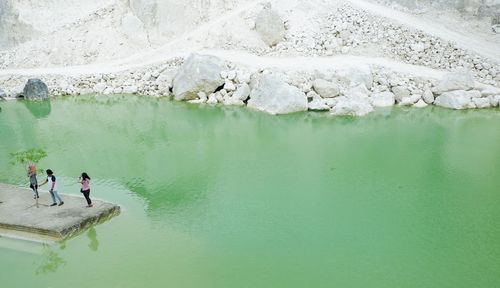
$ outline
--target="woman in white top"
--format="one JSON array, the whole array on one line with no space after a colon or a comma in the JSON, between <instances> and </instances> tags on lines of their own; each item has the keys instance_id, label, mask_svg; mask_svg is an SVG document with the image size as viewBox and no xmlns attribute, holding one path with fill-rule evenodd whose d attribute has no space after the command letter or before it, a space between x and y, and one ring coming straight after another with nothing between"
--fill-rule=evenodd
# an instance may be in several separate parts
<instances>
[{"instance_id":1,"label":"woman in white top","mask_svg":"<svg viewBox=\"0 0 500 288\"><path fill-rule=\"evenodd\" d=\"M41 186L45 185L47 182L49 185L49 191L51 195L53 202L54 203L49 206L54 206L58 205L60 206L64 204L64 202L58 193L57 188L56 182L56 178L51 169L46 169L47 177L45 181L41 184L39 185ZM60 202L57 205L56 199Z\"/></svg>"}]
</instances>

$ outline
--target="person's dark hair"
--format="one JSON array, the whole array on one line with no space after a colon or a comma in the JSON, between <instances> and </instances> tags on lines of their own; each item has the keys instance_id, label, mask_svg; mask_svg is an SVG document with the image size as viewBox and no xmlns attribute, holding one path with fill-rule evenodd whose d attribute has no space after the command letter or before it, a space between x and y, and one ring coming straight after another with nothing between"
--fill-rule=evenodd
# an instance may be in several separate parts
<instances>
[{"instance_id":1,"label":"person's dark hair","mask_svg":"<svg viewBox=\"0 0 500 288\"><path fill-rule=\"evenodd\" d=\"M83 180L84 179L91 180L91 179L87 173L85 172L83 172L81 176Z\"/></svg>"},{"instance_id":2,"label":"person's dark hair","mask_svg":"<svg viewBox=\"0 0 500 288\"><path fill-rule=\"evenodd\" d=\"M51 169L47 169L46 172L48 175L53 175L53 171Z\"/></svg>"}]
</instances>

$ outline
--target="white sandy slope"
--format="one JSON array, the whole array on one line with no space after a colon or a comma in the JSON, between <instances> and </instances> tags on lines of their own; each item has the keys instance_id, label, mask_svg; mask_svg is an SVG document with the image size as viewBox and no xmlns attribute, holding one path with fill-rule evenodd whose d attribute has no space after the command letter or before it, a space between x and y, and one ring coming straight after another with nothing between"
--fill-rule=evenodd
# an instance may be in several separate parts
<instances>
[{"instance_id":1,"label":"white sandy slope","mask_svg":"<svg viewBox=\"0 0 500 288\"><path fill-rule=\"evenodd\" d=\"M87 65L46 68L1 70L0 75L37 75L50 74L73 75L116 72L137 68L161 62L173 57L184 56L190 53L198 51L208 54L215 55L234 62L261 69L268 67L274 67L282 69L310 69L323 70L343 66L351 66L371 64L387 67L394 71L415 75L439 77L444 72L437 70L414 65L405 64L394 60L377 57L344 55L331 57L259 57L244 51L225 51L217 49L206 50L206 38L209 34L229 26L233 23L241 23L243 18L253 11L259 9L260 2L256 1L237 6L234 9L218 17L208 21L189 32L181 35L154 49L145 48L130 56L113 60L101 61ZM388 18L403 24L410 28L422 30L428 33L456 43L466 49L489 58L500 63L500 48L497 43L492 42L480 36L443 27L428 21L424 21L413 15L392 10L383 6L359 0L325 1L314 0L310 1L295 0L291 1L273 0L273 5L284 12L289 7L306 7L310 9L316 5L320 9L346 1L371 13ZM251 33L241 28L241 34ZM216 34L221 37L228 36Z\"/></svg>"}]
</instances>

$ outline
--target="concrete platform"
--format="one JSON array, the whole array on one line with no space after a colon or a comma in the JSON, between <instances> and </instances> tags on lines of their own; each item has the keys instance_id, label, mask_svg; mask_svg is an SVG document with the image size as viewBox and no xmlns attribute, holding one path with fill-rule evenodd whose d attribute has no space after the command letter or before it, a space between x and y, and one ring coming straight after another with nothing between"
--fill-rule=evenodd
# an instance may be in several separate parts
<instances>
[{"instance_id":1,"label":"concrete platform","mask_svg":"<svg viewBox=\"0 0 500 288\"><path fill-rule=\"evenodd\" d=\"M121 208L117 205L93 199L93 207L87 208L83 195L80 197L72 195L60 194L64 201L64 205L50 207L52 200L48 192L40 192L40 197L37 202L33 197L33 193L30 189L26 189L0 183L0 233L5 234L19 235L20 238L26 238L26 235L31 235L35 238L45 239L50 238L54 240L62 240L77 234L91 225L105 221L119 214Z\"/></svg>"}]
</instances>

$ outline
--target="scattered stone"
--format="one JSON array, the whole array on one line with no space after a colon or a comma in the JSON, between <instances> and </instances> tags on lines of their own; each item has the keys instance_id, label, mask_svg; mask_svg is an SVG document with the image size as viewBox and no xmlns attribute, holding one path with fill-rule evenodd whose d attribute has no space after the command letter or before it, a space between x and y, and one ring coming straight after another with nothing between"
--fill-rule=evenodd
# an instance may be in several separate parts
<instances>
[{"instance_id":1,"label":"scattered stone","mask_svg":"<svg viewBox=\"0 0 500 288\"><path fill-rule=\"evenodd\" d=\"M23 96L24 96L26 100L43 100L48 99L49 95L48 88L46 84L42 81L39 79L29 79L25 86L23 90Z\"/></svg>"},{"instance_id":2,"label":"scattered stone","mask_svg":"<svg viewBox=\"0 0 500 288\"><path fill-rule=\"evenodd\" d=\"M336 84L322 79L318 79L313 82L313 88L321 97L326 98L332 98L338 96L340 92L340 86Z\"/></svg>"},{"instance_id":3,"label":"scattered stone","mask_svg":"<svg viewBox=\"0 0 500 288\"><path fill-rule=\"evenodd\" d=\"M224 80L220 76L223 69L222 61L216 57L196 54L192 54L185 62L178 72L173 82L173 92L176 100L180 101L185 100L194 100L199 92L211 93L224 84Z\"/></svg>"},{"instance_id":4,"label":"scattered stone","mask_svg":"<svg viewBox=\"0 0 500 288\"><path fill-rule=\"evenodd\" d=\"M249 107L272 114L285 114L308 110L308 102L305 94L297 88L286 83L283 80L276 76L271 74L262 75L257 84L251 92L248 104Z\"/></svg>"},{"instance_id":5,"label":"scattered stone","mask_svg":"<svg viewBox=\"0 0 500 288\"><path fill-rule=\"evenodd\" d=\"M284 39L285 33L285 29L284 22L278 13L274 10L269 7L265 7L258 15L255 21L256 30L266 45L271 46L275 46Z\"/></svg>"},{"instance_id":6,"label":"scattered stone","mask_svg":"<svg viewBox=\"0 0 500 288\"><path fill-rule=\"evenodd\" d=\"M393 106L395 103L395 96L392 92L386 91L385 92L375 93L371 95L371 102L373 106L378 107L386 107Z\"/></svg>"}]
</instances>

